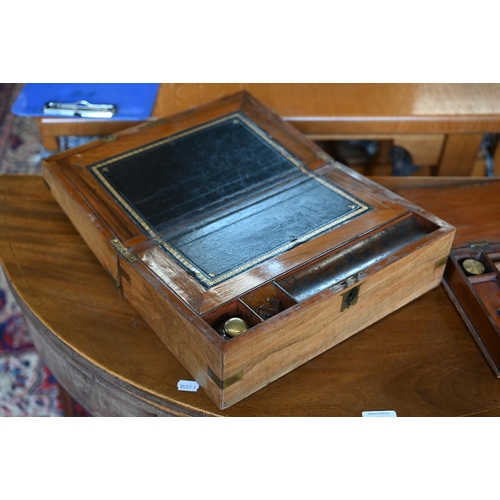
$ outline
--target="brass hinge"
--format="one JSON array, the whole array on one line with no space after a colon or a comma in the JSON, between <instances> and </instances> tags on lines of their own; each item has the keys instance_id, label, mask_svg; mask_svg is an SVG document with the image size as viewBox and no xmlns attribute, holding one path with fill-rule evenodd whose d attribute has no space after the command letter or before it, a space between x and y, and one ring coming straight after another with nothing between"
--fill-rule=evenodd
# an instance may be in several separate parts
<instances>
[{"instance_id":1,"label":"brass hinge","mask_svg":"<svg viewBox=\"0 0 500 500\"><path fill-rule=\"evenodd\" d=\"M112 142L118 139L118 135L116 134L112 134L107 136L102 137L102 142Z\"/></svg>"},{"instance_id":2,"label":"brass hinge","mask_svg":"<svg viewBox=\"0 0 500 500\"><path fill-rule=\"evenodd\" d=\"M446 256L438 260L435 264L434 269L439 269L437 268L441 267L446 264L448 260L448 256Z\"/></svg>"},{"instance_id":3,"label":"brass hinge","mask_svg":"<svg viewBox=\"0 0 500 500\"><path fill-rule=\"evenodd\" d=\"M137 261L137 257L131 252L127 249L125 245L117 238L114 238L110 240L110 241L113 246L128 262L132 263L136 261Z\"/></svg>"}]
</instances>

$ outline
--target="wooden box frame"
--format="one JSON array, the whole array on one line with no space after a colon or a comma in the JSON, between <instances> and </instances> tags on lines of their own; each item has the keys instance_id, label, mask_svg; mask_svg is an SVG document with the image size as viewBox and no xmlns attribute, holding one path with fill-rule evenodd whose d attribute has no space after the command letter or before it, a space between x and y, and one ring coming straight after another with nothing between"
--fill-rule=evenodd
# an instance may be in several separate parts
<instances>
[{"instance_id":1,"label":"wooden box frame","mask_svg":"<svg viewBox=\"0 0 500 500\"><path fill-rule=\"evenodd\" d=\"M500 243L492 243L484 242L474 242L466 246L452 249L449 258L445 271L443 285L471 334L483 356L496 377L500 379ZM482 263L484 267L484 272L477 275L468 273L461 264L467 259L473 259Z\"/></svg>"},{"instance_id":2,"label":"wooden box frame","mask_svg":"<svg viewBox=\"0 0 500 500\"><path fill-rule=\"evenodd\" d=\"M43 163L43 175L53 195L107 271L123 290L125 296L220 409L227 408L438 285L441 280L455 231L449 224L333 160L318 147L247 92L241 92L175 116L136 126L114 135L48 158ZM296 159L303 173L353 199L353 207L363 207L355 215L311 236L216 283L203 283L163 249L156 234L150 235L97 178L93 166L127 157L134 152L176 137L234 113L244 117L288 155ZM233 315L243 317L251 327L243 334L228 341L215 330L222 321ZM268 299L278 299L281 311L268 319L259 315L259 307Z\"/></svg>"}]
</instances>

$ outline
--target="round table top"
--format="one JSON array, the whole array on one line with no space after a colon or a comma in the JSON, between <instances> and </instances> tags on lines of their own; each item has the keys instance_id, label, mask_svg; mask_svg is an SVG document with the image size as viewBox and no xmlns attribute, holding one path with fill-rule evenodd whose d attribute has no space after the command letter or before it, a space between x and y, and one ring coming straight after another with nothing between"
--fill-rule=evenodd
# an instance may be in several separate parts
<instances>
[{"instance_id":1,"label":"round table top","mask_svg":"<svg viewBox=\"0 0 500 500\"><path fill-rule=\"evenodd\" d=\"M359 416L368 410L393 410L400 416L500 415L500 383L491 372L443 288L438 287L226 410L219 410L200 388L196 393L177 390L177 381L193 379L130 305L99 263L51 195L40 176L2 176L0 182L3 195L1 205L0 256L13 292L30 323L35 344L52 372L69 393L93 415L291 416ZM454 247L475 239L498 240L498 212L500 201L500 183L474 184L469 181L463 186L443 187L447 180L442 178L438 181L387 179L388 186L458 228Z\"/></svg>"}]
</instances>

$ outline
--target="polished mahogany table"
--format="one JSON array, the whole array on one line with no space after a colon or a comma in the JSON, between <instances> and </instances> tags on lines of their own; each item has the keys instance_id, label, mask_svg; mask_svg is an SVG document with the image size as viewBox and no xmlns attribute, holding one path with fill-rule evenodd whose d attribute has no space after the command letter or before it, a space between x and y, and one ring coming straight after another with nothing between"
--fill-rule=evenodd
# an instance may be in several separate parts
<instances>
[{"instance_id":1,"label":"polished mahogany table","mask_svg":"<svg viewBox=\"0 0 500 500\"><path fill-rule=\"evenodd\" d=\"M177 382L190 376L127 302L52 197L40 176L0 176L1 201L0 256L13 293L30 323L30 331L37 349L62 386L94 416L360 416L364 410L393 410L400 416L500 416L500 383L491 372L443 288L438 287L247 398L227 410L219 411L201 389L194 393L177 391ZM375 179L457 227L455 246L478 240L498 240L498 214L500 207L500 180L416 177Z\"/></svg>"},{"instance_id":2,"label":"polished mahogany table","mask_svg":"<svg viewBox=\"0 0 500 500\"><path fill-rule=\"evenodd\" d=\"M483 133L500 133L500 84L235 84L172 84L161 84L151 119L168 116L240 90L246 89L313 140L367 139L390 140L408 150L412 154L415 165L436 165L438 175L472 175ZM59 118L41 118L36 120L45 149L58 150L57 137L65 135L91 136L111 134L134 124L129 122ZM497 148L495 175L500 175L500 148Z\"/></svg>"}]
</instances>

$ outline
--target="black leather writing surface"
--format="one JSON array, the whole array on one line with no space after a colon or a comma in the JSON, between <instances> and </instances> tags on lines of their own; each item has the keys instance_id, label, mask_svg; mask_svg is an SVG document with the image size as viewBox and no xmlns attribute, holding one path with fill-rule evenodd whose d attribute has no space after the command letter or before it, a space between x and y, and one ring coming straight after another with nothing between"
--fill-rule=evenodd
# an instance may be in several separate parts
<instances>
[{"instance_id":1,"label":"black leather writing surface","mask_svg":"<svg viewBox=\"0 0 500 500\"><path fill-rule=\"evenodd\" d=\"M165 250L206 286L212 286L277 255L363 213L372 208L307 169L303 164L244 115L235 113L88 167L143 230L152 237L160 236Z\"/></svg>"},{"instance_id":2,"label":"black leather writing surface","mask_svg":"<svg viewBox=\"0 0 500 500\"><path fill-rule=\"evenodd\" d=\"M360 210L359 205L339 195L313 178L307 178L303 182L272 197L261 201L245 210L232 214L202 228L168 241L171 246L180 250L190 263L196 263L206 280L219 282L235 274L237 270L242 271L281 253L351 218L355 212Z\"/></svg>"},{"instance_id":3,"label":"black leather writing surface","mask_svg":"<svg viewBox=\"0 0 500 500\"><path fill-rule=\"evenodd\" d=\"M267 184L277 177L296 170L299 162L290 155L284 155L277 144L266 137L262 130L260 136L254 129L254 125L238 113L212 123L139 149L99 169L106 181L156 232L161 232L172 226L179 218L189 219L190 214L202 212L220 205L224 201L228 201L263 184Z\"/></svg>"}]
</instances>

